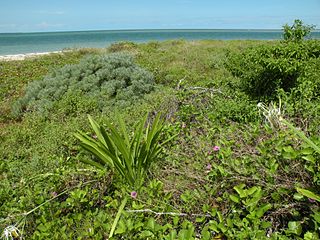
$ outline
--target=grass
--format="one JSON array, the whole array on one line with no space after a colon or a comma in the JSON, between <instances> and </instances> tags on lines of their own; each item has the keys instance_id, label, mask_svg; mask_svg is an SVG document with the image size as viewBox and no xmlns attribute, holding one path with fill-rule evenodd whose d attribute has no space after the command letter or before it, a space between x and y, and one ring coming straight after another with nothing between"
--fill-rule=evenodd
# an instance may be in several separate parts
<instances>
[{"instance_id":1,"label":"grass","mask_svg":"<svg viewBox=\"0 0 320 240\"><path fill-rule=\"evenodd\" d=\"M141 44L120 43L103 50L84 50L51 55L22 61L0 62L0 153L0 231L11 225L17 227L26 239L106 239L123 198L127 196L128 200L113 235L113 239L216 239L263 239L269 236L273 239L302 239L307 236L316 237L317 218L319 214L319 205L298 193L296 187L316 191L316 168L303 158L307 153L316 159L320 156L310 151L289 129L273 130L266 125L255 100L251 99L239 89L240 80L230 73L224 65L229 56L250 47L275 43L267 41L191 41L177 40ZM58 103L55 110L46 115L40 115L35 112L28 112L20 119L13 118L10 113L13 102L24 93L24 89L29 82L40 79L51 70L67 64L77 63L84 55L123 51L132 54L139 65L152 72L158 85L157 90L149 94L143 99L124 106L112 105L104 112L89 108L82 109L82 104L74 114L68 114L68 106L63 101ZM129 130L148 112L151 116L161 112L166 116L166 125L163 130L166 138L177 135L171 143L164 146L160 158L152 165L145 183L140 189L136 198L131 198L124 190L125 182L108 168L102 172L82 163L92 158L81 149L74 135L78 130L92 134L87 119L87 112L101 125L107 122L118 125L116 113L120 114ZM302 122L312 130L312 122L296 121L300 116L292 114L296 122ZM309 131L308 135L316 137L317 131ZM220 146L220 151L214 151L213 146ZM25 219L23 213L33 211ZM85 98L76 102L86 102Z\"/></svg>"}]
</instances>

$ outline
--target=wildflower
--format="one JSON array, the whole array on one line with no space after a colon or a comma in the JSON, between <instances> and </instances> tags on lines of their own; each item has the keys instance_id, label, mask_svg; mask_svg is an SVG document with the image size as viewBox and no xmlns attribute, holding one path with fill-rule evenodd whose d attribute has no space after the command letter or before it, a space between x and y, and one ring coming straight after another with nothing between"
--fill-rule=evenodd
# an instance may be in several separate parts
<instances>
[{"instance_id":1,"label":"wildflower","mask_svg":"<svg viewBox=\"0 0 320 240\"><path fill-rule=\"evenodd\" d=\"M18 228L12 225L11 225L7 227L6 227L3 232L2 236L0 238L9 239L13 239L20 238L20 232Z\"/></svg>"},{"instance_id":2,"label":"wildflower","mask_svg":"<svg viewBox=\"0 0 320 240\"><path fill-rule=\"evenodd\" d=\"M131 197L135 199L137 196L137 192L136 191L132 191L130 195L131 195Z\"/></svg>"},{"instance_id":3,"label":"wildflower","mask_svg":"<svg viewBox=\"0 0 320 240\"><path fill-rule=\"evenodd\" d=\"M93 140L94 139L97 139L98 138L96 134L92 135Z\"/></svg>"},{"instance_id":4,"label":"wildflower","mask_svg":"<svg viewBox=\"0 0 320 240\"><path fill-rule=\"evenodd\" d=\"M213 152L214 151L216 152L220 150L220 147L218 146L214 146L213 148Z\"/></svg>"},{"instance_id":5,"label":"wildflower","mask_svg":"<svg viewBox=\"0 0 320 240\"><path fill-rule=\"evenodd\" d=\"M58 193L57 195L57 192L53 192L50 194L54 197L57 197Z\"/></svg>"},{"instance_id":6,"label":"wildflower","mask_svg":"<svg viewBox=\"0 0 320 240\"><path fill-rule=\"evenodd\" d=\"M212 165L209 163L206 167L206 169L210 171L212 169Z\"/></svg>"},{"instance_id":7,"label":"wildflower","mask_svg":"<svg viewBox=\"0 0 320 240\"><path fill-rule=\"evenodd\" d=\"M308 201L311 203L315 203L316 201L316 200L309 198L308 197Z\"/></svg>"}]
</instances>

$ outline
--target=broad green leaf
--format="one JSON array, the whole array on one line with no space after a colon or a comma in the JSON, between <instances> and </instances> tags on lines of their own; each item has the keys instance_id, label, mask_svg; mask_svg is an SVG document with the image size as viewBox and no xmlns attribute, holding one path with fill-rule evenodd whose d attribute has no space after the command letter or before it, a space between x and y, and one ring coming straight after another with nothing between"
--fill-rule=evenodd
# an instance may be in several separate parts
<instances>
[{"instance_id":1,"label":"broad green leaf","mask_svg":"<svg viewBox=\"0 0 320 240\"><path fill-rule=\"evenodd\" d=\"M300 151L300 152L305 155L309 155L314 153L314 149L310 148L305 148Z\"/></svg>"},{"instance_id":2,"label":"broad green leaf","mask_svg":"<svg viewBox=\"0 0 320 240\"><path fill-rule=\"evenodd\" d=\"M246 192L247 194L245 195L249 196L255 193L258 189L258 187L254 186L249 189L245 191L248 191Z\"/></svg>"},{"instance_id":3,"label":"broad green leaf","mask_svg":"<svg viewBox=\"0 0 320 240\"><path fill-rule=\"evenodd\" d=\"M307 232L304 234L304 238L302 239L307 240L314 240L319 239L319 238L317 234L318 233Z\"/></svg>"},{"instance_id":4,"label":"broad green leaf","mask_svg":"<svg viewBox=\"0 0 320 240\"><path fill-rule=\"evenodd\" d=\"M257 218L261 218L264 214L264 213L270 209L271 209L272 205L269 203L267 204L265 204L260 207L256 210L256 216Z\"/></svg>"},{"instance_id":5,"label":"broad green leaf","mask_svg":"<svg viewBox=\"0 0 320 240\"><path fill-rule=\"evenodd\" d=\"M229 195L230 198L233 202L238 203L240 202L240 200L237 196L233 195Z\"/></svg>"},{"instance_id":6,"label":"broad green leaf","mask_svg":"<svg viewBox=\"0 0 320 240\"><path fill-rule=\"evenodd\" d=\"M169 240L176 240L177 238L176 239L177 235L177 231L175 230L174 230L170 232L166 239Z\"/></svg>"},{"instance_id":7,"label":"broad green leaf","mask_svg":"<svg viewBox=\"0 0 320 240\"><path fill-rule=\"evenodd\" d=\"M293 146L287 146L283 147L283 150L288 153L293 153L296 151L291 147Z\"/></svg>"},{"instance_id":8,"label":"broad green leaf","mask_svg":"<svg viewBox=\"0 0 320 240\"><path fill-rule=\"evenodd\" d=\"M218 230L218 223L216 221L212 220L210 220L209 222L209 226L208 224L210 230L212 230L217 233L221 232Z\"/></svg>"},{"instance_id":9,"label":"broad green leaf","mask_svg":"<svg viewBox=\"0 0 320 240\"><path fill-rule=\"evenodd\" d=\"M293 197L294 199L299 201L303 199L304 197L305 196L299 193L295 193Z\"/></svg>"},{"instance_id":10,"label":"broad green leaf","mask_svg":"<svg viewBox=\"0 0 320 240\"><path fill-rule=\"evenodd\" d=\"M139 236L139 237L144 239L148 239L148 237L151 237L155 235L150 231L146 230L142 232L141 233Z\"/></svg>"},{"instance_id":11,"label":"broad green leaf","mask_svg":"<svg viewBox=\"0 0 320 240\"><path fill-rule=\"evenodd\" d=\"M243 189L245 186L245 184L241 184L236 186L235 185L234 190L239 194L240 198L243 198L247 196L245 190Z\"/></svg>"},{"instance_id":12,"label":"broad green leaf","mask_svg":"<svg viewBox=\"0 0 320 240\"><path fill-rule=\"evenodd\" d=\"M149 218L147 224L147 228L153 231L154 231L156 223L154 218Z\"/></svg>"},{"instance_id":13,"label":"broad green leaf","mask_svg":"<svg viewBox=\"0 0 320 240\"><path fill-rule=\"evenodd\" d=\"M296 234L296 235L300 235L302 232L302 227L300 223L296 221L290 221L288 224L288 228L290 232Z\"/></svg>"}]
</instances>

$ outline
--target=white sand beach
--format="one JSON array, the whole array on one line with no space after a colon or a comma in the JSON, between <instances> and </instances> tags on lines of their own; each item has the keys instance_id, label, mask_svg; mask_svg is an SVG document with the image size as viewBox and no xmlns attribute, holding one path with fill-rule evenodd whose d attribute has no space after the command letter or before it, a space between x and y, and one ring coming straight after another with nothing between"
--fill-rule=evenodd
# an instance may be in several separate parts
<instances>
[{"instance_id":1,"label":"white sand beach","mask_svg":"<svg viewBox=\"0 0 320 240\"><path fill-rule=\"evenodd\" d=\"M19 60L23 60L27 58L37 57L39 56L48 55L54 53L61 53L66 51L51 51L53 52L49 52L31 53L22 54L4 55L0 55L0 61L8 61Z\"/></svg>"}]
</instances>

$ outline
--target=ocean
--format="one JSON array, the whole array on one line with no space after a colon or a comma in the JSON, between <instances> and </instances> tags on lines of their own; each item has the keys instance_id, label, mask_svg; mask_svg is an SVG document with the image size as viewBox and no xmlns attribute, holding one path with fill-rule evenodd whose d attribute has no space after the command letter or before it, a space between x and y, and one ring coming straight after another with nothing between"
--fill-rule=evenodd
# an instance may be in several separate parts
<instances>
[{"instance_id":1,"label":"ocean","mask_svg":"<svg viewBox=\"0 0 320 240\"><path fill-rule=\"evenodd\" d=\"M57 51L72 48L92 47L97 48L103 48L120 41L144 42L151 41L161 41L173 39L198 40L206 39L227 40L245 39L266 40L282 39L282 30L111 30L105 31L85 31L63 32L20 33L0 33L0 55L5 55ZM316 31L311 34L313 38L320 38L320 31Z\"/></svg>"}]
</instances>

